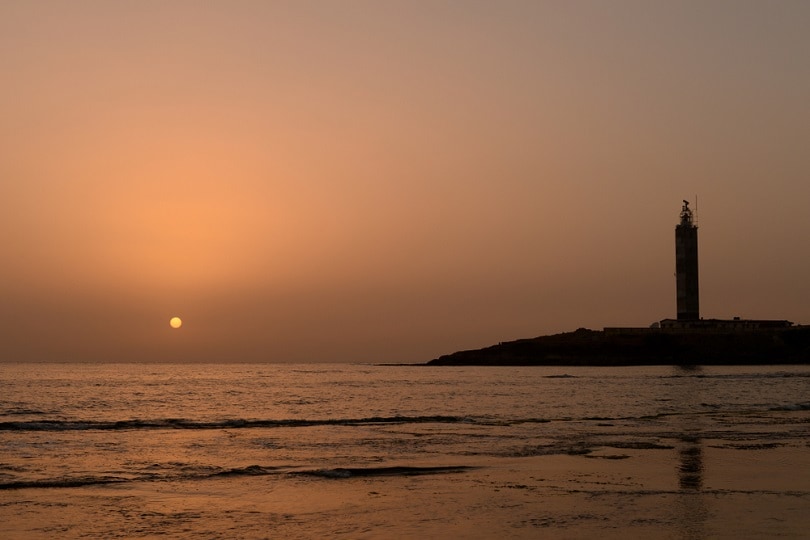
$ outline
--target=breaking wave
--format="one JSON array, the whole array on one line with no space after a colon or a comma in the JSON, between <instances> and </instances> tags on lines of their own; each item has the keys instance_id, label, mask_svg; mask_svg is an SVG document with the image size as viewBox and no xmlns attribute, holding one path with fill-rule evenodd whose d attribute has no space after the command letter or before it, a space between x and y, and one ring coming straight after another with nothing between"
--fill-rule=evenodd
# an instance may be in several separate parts
<instances>
[{"instance_id":1,"label":"breaking wave","mask_svg":"<svg viewBox=\"0 0 810 540\"><path fill-rule=\"evenodd\" d=\"M650 421L669 417L735 414L739 415L741 411L729 409L720 405L701 403L701 410L661 412L629 416L589 415L578 417L530 417L494 418L490 416L425 415L413 416L375 416L356 418L289 419L249 419L195 420L183 418L134 419L118 420L43 419L20 421L0 421L0 432L35 432L170 430L264 429L327 426L368 426L426 424L466 424L484 426L504 426L526 424L541 424L583 421L589 422L638 421ZM810 410L810 402L782 404L761 404L755 408L748 408L742 413L749 415L767 411L781 411L794 412Z\"/></svg>"},{"instance_id":2,"label":"breaking wave","mask_svg":"<svg viewBox=\"0 0 810 540\"><path fill-rule=\"evenodd\" d=\"M309 470L295 472L294 474L332 478L368 477L379 476L410 476L436 474L457 473L474 469L477 467L463 466L442 466L424 467L402 466L391 466L389 467L342 468Z\"/></svg>"},{"instance_id":3,"label":"breaking wave","mask_svg":"<svg viewBox=\"0 0 810 540\"><path fill-rule=\"evenodd\" d=\"M129 477L107 476L82 476L0 482L0 490L72 488L139 482L152 482L186 480L201 480L223 478L266 476L270 475L309 476L338 479L356 477L408 476L458 473L477 468L468 466L423 466L353 467L324 469L296 470L291 468L256 465L231 468L207 467L193 467L178 463L161 466L155 466L161 470L144 470L139 474Z\"/></svg>"},{"instance_id":4,"label":"breaking wave","mask_svg":"<svg viewBox=\"0 0 810 540\"><path fill-rule=\"evenodd\" d=\"M138 419L111 421L76 420L0 421L0 431L81 431L94 430L98 431L137 430L187 429L196 430L301 427L335 425L353 426L358 425L439 423L451 424L460 423L474 423L472 419L465 417L433 415L429 416L402 416L332 419L228 419L216 421L199 421L175 418L142 420Z\"/></svg>"}]
</instances>

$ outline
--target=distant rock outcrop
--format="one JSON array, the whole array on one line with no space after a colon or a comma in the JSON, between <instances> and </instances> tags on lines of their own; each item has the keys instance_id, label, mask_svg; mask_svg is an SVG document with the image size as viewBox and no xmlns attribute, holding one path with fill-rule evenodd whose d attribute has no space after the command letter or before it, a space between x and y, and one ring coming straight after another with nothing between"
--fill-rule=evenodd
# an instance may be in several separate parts
<instances>
[{"instance_id":1,"label":"distant rock outcrop","mask_svg":"<svg viewBox=\"0 0 810 540\"><path fill-rule=\"evenodd\" d=\"M658 328L642 329L613 329L609 331L597 331L581 328L572 332L507 342L481 349L456 352L430 361L428 365L576 366L677 365L745 365L810 364L810 326L795 326L787 328L739 331L669 331Z\"/></svg>"}]
</instances>

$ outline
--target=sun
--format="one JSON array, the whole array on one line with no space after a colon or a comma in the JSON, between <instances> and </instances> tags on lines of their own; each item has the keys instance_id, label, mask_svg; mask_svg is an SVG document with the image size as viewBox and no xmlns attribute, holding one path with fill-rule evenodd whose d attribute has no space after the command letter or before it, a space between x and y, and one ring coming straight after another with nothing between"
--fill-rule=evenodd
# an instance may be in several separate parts
<instances>
[{"instance_id":1,"label":"sun","mask_svg":"<svg viewBox=\"0 0 810 540\"><path fill-rule=\"evenodd\" d=\"M182 325L183 324L182 320L178 317L175 316L170 319L169 323L171 327L175 329L179 329Z\"/></svg>"}]
</instances>

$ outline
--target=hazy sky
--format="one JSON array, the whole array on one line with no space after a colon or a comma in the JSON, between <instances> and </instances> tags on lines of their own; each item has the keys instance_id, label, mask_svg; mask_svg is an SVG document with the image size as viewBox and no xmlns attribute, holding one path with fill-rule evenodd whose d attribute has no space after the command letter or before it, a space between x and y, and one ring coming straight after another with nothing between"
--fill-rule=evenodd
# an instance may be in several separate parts
<instances>
[{"instance_id":1,"label":"hazy sky","mask_svg":"<svg viewBox=\"0 0 810 540\"><path fill-rule=\"evenodd\" d=\"M584 327L641 326L675 315L674 232L682 200L698 198L702 316L780 318L810 324L810 1L472 1L337 1L7 0L0 3L0 240L0 360L357 361L420 362L457 350ZM172 315L184 318L181 330L169 328Z\"/></svg>"}]
</instances>

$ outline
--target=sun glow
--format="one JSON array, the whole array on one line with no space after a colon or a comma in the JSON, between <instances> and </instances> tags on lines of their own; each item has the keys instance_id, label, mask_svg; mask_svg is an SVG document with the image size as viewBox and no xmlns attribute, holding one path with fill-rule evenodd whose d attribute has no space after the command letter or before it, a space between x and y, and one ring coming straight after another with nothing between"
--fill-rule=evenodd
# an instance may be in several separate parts
<instances>
[{"instance_id":1,"label":"sun glow","mask_svg":"<svg viewBox=\"0 0 810 540\"><path fill-rule=\"evenodd\" d=\"M182 320L178 317L172 317L169 322L170 326L175 329L179 329L182 325Z\"/></svg>"}]
</instances>

